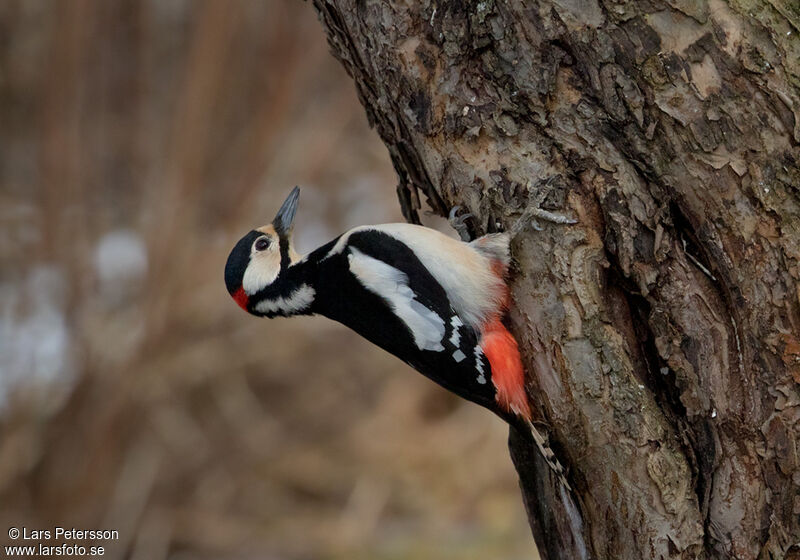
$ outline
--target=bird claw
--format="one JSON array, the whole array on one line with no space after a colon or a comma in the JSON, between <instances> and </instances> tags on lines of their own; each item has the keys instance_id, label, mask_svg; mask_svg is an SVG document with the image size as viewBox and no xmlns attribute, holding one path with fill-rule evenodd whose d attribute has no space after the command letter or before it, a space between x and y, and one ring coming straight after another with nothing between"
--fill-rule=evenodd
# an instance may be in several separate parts
<instances>
[{"instance_id":1,"label":"bird claw","mask_svg":"<svg viewBox=\"0 0 800 560\"><path fill-rule=\"evenodd\" d=\"M471 241L471 237L465 221L473 217L472 213L466 213L459 216L458 211L462 209L462 206L456 205L449 211L448 220L450 224L458 233L462 241L466 242Z\"/></svg>"},{"instance_id":2,"label":"bird claw","mask_svg":"<svg viewBox=\"0 0 800 560\"><path fill-rule=\"evenodd\" d=\"M579 221L557 213L542 209L541 205L547 197L553 186L558 181L558 176L553 176L540 182L537 188L533 189L532 199L520 218L512 227L512 231L515 235L524 228L529 222L535 231L542 231L543 227L539 220L545 221L558 224L575 224ZM531 191L530 181L527 185L529 191Z\"/></svg>"},{"instance_id":3,"label":"bird claw","mask_svg":"<svg viewBox=\"0 0 800 560\"><path fill-rule=\"evenodd\" d=\"M579 222L575 219L560 214L548 211L537 207L533 209L532 214L534 217L558 224L575 224Z\"/></svg>"},{"instance_id":4,"label":"bird claw","mask_svg":"<svg viewBox=\"0 0 800 560\"><path fill-rule=\"evenodd\" d=\"M526 224L530 223L532 228L537 231L542 231L543 228L539 220L547 221L558 224L576 224L578 221L563 215L545 210L537 206L531 206L526 209L511 229L512 235L515 236L524 228Z\"/></svg>"}]
</instances>

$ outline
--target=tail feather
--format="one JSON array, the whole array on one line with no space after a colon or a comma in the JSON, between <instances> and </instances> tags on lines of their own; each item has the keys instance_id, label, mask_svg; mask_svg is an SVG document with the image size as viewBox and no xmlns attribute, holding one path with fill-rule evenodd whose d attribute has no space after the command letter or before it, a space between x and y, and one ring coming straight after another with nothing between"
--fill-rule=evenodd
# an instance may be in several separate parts
<instances>
[{"instance_id":1,"label":"tail feather","mask_svg":"<svg viewBox=\"0 0 800 560\"><path fill-rule=\"evenodd\" d=\"M571 488L566 479L566 473L564 468L555 456L546 439L537 429L529 419L527 422L530 429L530 433L540 452L548 465L554 472L560 481L566 488L567 490L571 491Z\"/></svg>"},{"instance_id":2,"label":"tail feather","mask_svg":"<svg viewBox=\"0 0 800 560\"><path fill-rule=\"evenodd\" d=\"M496 391L496 400L502 409L511 414L527 425L530 435L543 458L567 490L571 490L563 467L548 444L546 439L536 428L531 421L531 411L525 386L525 375L517 341L503 324L498 315L486 319L481 328L480 346L491 367L491 378ZM510 260L509 243L513 233L486 234L469 244L491 260L494 274L500 279L504 279ZM506 310L509 296L507 287L503 284L504 289L501 300L500 310Z\"/></svg>"}]
</instances>

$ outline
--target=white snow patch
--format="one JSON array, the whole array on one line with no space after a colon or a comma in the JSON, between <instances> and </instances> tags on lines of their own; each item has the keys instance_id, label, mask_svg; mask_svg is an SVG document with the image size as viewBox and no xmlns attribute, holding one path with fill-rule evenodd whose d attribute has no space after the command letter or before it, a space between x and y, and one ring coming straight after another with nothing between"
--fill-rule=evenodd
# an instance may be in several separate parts
<instances>
[{"instance_id":1,"label":"white snow patch","mask_svg":"<svg viewBox=\"0 0 800 560\"><path fill-rule=\"evenodd\" d=\"M22 384L50 384L56 381L69 382L67 376L71 371L70 341L69 330L63 311L65 284L64 276L55 267L42 265L32 270L23 284L24 288L20 289L10 284L0 285L0 407L4 406L10 392ZM23 300L28 304L23 315L20 309Z\"/></svg>"},{"instance_id":2,"label":"white snow patch","mask_svg":"<svg viewBox=\"0 0 800 560\"><path fill-rule=\"evenodd\" d=\"M140 281L147 272L148 260L146 247L141 237L134 231L121 229L109 232L102 237L95 248L93 261L96 273L103 288L123 282Z\"/></svg>"}]
</instances>

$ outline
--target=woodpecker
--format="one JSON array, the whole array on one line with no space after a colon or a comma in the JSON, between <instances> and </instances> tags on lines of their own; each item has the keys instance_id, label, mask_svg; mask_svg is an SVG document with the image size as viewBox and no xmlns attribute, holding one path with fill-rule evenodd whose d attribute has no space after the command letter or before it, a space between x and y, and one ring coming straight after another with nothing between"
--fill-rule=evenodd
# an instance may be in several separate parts
<instances>
[{"instance_id":1,"label":"woodpecker","mask_svg":"<svg viewBox=\"0 0 800 560\"><path fill-rule=\"evenodd\" d=\"M394 355L430 379L463 398L487 408L530 437L568 490L563 469L545 440L533 424L518 343L502 322L510 301L506 279L510 258L509 246L512 232L488 234L466 243L424 226L400 223L355 227L303 257L295 251L292 241L292 228L300 191L296 186L282 205L272 223L249 232L236 243L226 262L225 279L228 292L241 308L254 316L269 317L319 314L346 325L366 339ZM454 220L464 238L463 220Z\"/></svg>"}]
</instances>

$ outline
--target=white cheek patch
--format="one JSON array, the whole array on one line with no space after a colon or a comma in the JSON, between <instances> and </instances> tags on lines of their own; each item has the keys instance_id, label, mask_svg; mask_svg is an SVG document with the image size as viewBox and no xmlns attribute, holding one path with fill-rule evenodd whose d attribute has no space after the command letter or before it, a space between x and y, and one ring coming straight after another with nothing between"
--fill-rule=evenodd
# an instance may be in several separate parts
<instances>
[{"instance_id":1,"label":"white cheek patch","mask_svg":"<svg viewBox=\"0 0 800 560\"><path fill-rule=\"evenodd\" d=\"M441 342L445 334L445 324L442 318L415 299L415 295L408 284L408 278L405 273L379 260L366 255L352 246L348 258L350 270L364 287L387 301L395 315L406 325L414 338L415 343L420 350L444 351Z\"/></svg>"},{"instance_id":2,"label":"white cheek patch","mask_svg":"<svg viewBox=\"0 0 800 560\"><path fill-rule=\"evenodd\" d=\"M272 299L267 299L260 302L254 307L255 311L266 314L279 312L291 315L307 310L309 306L313 303L315 295L315 290L306 284L302 284L287 297L279 297Z\"/></svg>"},{"instance_id":3,"label":"white cheek patch","mask_svg":"<svg viewBox=\"0 0 800 560\"><path fill-rule=\"evenodd\" d=\"M242 283L242 287L247 295L251 296L257 293L274 282L280 271L280 253L277 251L267 251L252 254L248 265L243 276Z\"/></svg>"}]
</instances>

